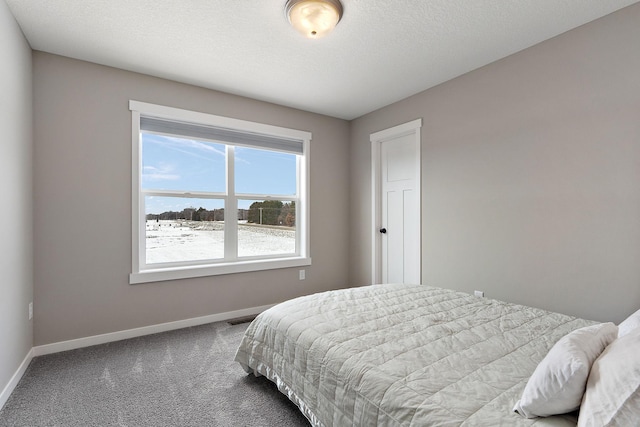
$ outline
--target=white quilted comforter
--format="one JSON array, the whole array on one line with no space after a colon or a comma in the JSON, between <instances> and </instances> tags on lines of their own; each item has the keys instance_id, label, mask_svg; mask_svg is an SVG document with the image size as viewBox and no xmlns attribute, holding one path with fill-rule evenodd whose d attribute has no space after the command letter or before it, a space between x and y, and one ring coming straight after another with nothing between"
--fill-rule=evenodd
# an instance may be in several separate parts
<instances>
[{"instance_id":1,"label":"white quilted comforter","mask_svg":"<svg viewBox=\"0 0 640 427\"><path fill-rule=\"evenodd\" d=\"M576 415L527 420L511 411L530 375L555 342L572 330L594 323L564 315L433 287L417 285L376 285L315 294L288 301L263 312L250 325L235 357L246 371L267 376L295 403L314 426L575 426Z\"/></svg>"}]
</instances>

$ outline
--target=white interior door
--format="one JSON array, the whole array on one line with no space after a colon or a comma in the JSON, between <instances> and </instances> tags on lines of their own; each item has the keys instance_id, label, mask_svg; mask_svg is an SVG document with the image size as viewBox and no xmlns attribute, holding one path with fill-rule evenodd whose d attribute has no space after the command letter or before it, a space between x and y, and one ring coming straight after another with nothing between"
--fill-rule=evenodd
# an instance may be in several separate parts
<instances>
[{"instance_id":1,"label":"white interior door","mask_svg":"<svg viewBox=\"0 0 640 427\"><path fill-rule=\"evenodd\" d=\"M373 134L372 138L373 148L374 218L375 229L374 233L374 283L420 283L421 279L420 176L420 133L421 119Z\"/></svg>"}]
</instances>

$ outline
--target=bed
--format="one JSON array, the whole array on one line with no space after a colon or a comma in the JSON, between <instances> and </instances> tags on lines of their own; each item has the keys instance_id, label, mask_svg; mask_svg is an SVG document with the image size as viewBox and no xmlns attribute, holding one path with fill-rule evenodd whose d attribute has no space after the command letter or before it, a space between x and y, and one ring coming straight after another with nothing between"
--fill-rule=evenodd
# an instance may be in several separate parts
<instances>
[{"instance_id":1,"label":"bed","mask_svg":"<svg viewBox=\"0 0 640 427\"><path fill-rule=\"evenodd\" d=\"M266 376L297 406L313 426L501 426L576 426L577 412L528 420L513 410L533 372L557 341L573 331L598 324L597 322L425 285L384 284L326 292L298 298L282 303L260 314L248 327L235 358L248 373Z\"/></svg>"}]
</instances>

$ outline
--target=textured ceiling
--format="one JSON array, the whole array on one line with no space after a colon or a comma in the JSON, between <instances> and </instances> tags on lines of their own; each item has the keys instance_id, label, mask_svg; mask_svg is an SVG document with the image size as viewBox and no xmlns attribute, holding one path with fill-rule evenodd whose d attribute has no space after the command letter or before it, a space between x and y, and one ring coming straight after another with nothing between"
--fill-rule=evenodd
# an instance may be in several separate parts
<instances>
[{"instance_id":1,"label":"textured ceiling","mask_svg":"<svg viewBox=\"0 0 640 427\"><path fill-rule=\"evenodd\" d=\"M284 15L284 0L5 0L33 49L143 73L341 118L352 119L463 74L634 3L640 0L344 0L344 15L334 32L319 40L305 39L291 27Z\"/></svg>"}]
</instances>

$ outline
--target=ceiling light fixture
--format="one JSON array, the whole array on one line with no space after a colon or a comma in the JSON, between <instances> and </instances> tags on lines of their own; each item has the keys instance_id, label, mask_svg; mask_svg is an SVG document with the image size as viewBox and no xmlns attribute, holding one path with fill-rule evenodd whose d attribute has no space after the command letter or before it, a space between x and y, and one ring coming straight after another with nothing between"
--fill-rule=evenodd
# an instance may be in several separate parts
<instances>
[{"instance_id":1,"label":"ceiling light fixture","mask_svg":"<svg viewBox=\"0 0 640 427\"><path fill-rule=\"evenodd\" d=\"M341 2L338 0L288 0L285 6L285 12L292 26L301 33L307 37L312 38L319 38L329 33L335 27L342 17L343 9Z\"/></svg>"}]
</instances>

